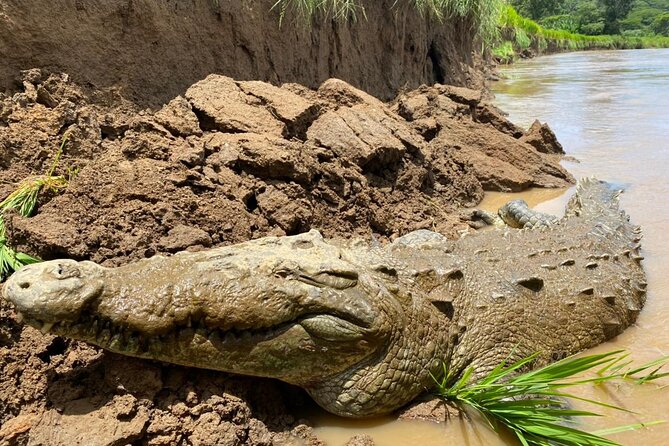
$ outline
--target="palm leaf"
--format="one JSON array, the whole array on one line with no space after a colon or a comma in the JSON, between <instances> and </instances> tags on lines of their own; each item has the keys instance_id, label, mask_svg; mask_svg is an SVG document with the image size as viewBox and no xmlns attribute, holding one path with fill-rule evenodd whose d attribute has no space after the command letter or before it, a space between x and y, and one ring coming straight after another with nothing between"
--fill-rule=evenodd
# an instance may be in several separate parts
<instances>
[{"instance_id":1,"label":"palm leaf","mask_svg":"<svg viewBox=\"0 0 669 446\"><path fill-rule=\"evenodd\" d=\"M443 379L437 382L437 395L459 406L469 406L481 413L494 430L503 426L513 433L524 446L579 446L583 445L604 446L620 446L615 442L601 436L657 424L662 421L635 424L594 432L586 432L569 425L572 419L584 417L597 417L602 415L591 411L570 409L567 404L568 399L578 400L602 407L629 412L621 407L567 393L561 390L566 387L626 379L641 385L669 375L665 372L660 373L661 368L669 361L667 357L658 359L634 368L629 368L628 354L620 350L578 357L569 357L541 368L523 373L518 372L534 362L539 355L536 353L508 365L505 360L477 382L471 382L475 374L473 368L469 368L457 379ZM593 378L577 378L580 374L591 370L599 373ZM445 369L444 376L451 377L450 373Z\"/></svg>"}]
</instances>

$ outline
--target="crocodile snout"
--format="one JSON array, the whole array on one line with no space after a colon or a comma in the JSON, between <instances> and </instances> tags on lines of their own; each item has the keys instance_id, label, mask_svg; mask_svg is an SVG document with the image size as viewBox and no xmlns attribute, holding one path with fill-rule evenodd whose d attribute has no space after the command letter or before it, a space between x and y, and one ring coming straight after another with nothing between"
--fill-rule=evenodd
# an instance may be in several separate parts
<instances>
[{"instance_id":1,"label":"crocodile snout","mask_svg":"<svg viewBox=\"0 0 669 446\"><path fill-rule=\"evenodd\" d=\"M25 317L28 321L47 322L73 321L77 319L89 301L100 293L103 287L100 267L89 262L78 262L71 260L59 260L24 266L13 274L7 281L1 290L3 298L14 304L20 317Z\"/></svg>"}]
</instances>

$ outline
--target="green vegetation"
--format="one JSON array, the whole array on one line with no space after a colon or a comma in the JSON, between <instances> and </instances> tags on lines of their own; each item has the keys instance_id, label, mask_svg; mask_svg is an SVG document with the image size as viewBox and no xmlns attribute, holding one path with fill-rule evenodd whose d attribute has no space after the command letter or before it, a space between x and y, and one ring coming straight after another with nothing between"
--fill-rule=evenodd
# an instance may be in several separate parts
<instances>
[{"instance_id":1,"label":"green vegetation","mask_svg":"<svg viewBox=\"0 0 669 446\"><path fill-rule=\"evenodd\" d=\"M54 174L68 138L64 137L51 166L46 174L26 179L19 184L16 190L3 200L0 204L0 280L4 280L12 272L27 264L39 262L39 260L24 253L18 252L11 248L8 244L4 219L4 211L15 210L23 217L30 217L36 208L39 195L46 190L56 192L65 188L76 171L70 171L67 176Z\"/></svg>"},{"instance_id":2,"label":"green vegetation","mask_svg":"<svg viewBox=\"0 0 669 446\"><path fill-rule=\"evenodd\" d=\"M543 51L547 49L552 52L592 49L632 49L669 47L669 38L657 35L650 36L614 35L588 35L572 32L566 29L547 29L537 22L518 13L512 5L506 5L502 10L499 20L501 38L499 43L492 49L492 54L504 62L512 61L517 53L529 48L537 52ZM572 19L566 16L552 16L548 18L555 28L577 28ZM509 45L513 48L514 54L509 54ZM528 36L531 42L528 46Z\"/></svg>"},{"instance_id":3,"label":"green vegetation","mask_svg":"<svg viewBox=\"0 0 669 446\"><path fill-rule=\"evenodd\" d=\"M455 382L445 368L444 379L437 380L439 396L462 410L468 408L478 411L490 424L493 429L505 428L515 435L523 445L550 446L556 445L573 446L587 445L600 446L621 446L617 443L600 436L657 424L663 421L631 425L590 433L574 428L572 418L601 416L597 413L569 408L566 399L575 399L603 407L626 411L620 407L580 397L564 392L564 388L585 384L600 384L615 380L630 380L639 384L650 382L669 375L669 373L660 373L661 368L669 359L665 358L634 368L629 368L631 362L622 350L581 357L569 357L548 366L521 374L521 370L526 369L538 357L537 353L508 366L504 361L482 379L474 383L470 382L473 372L471 367ZM575 378L576 374L599 368L594 378Z\"/></svg>"},{"instance_id":4,"label":"green vegetation","mask_svg":"<svg viewBox=\"0 0 669 446\"><path fill-rule=\"evenodd\" d=\"M472 26L472 31L486 40L488 40L496 33L498 16L503 0L396 0L393 6L397 6L401 2L410 3L422 14L432 17L440 21L451 18L459 18L464 19ZM350 19L355 20L360 16L365 17L365 9L361 0L276 0L272 9L279 9L282 22L288 11L308 21L317 14L322 14L338 19Z\"/></svg>"},{"instance_id":5,"label":"green vegetation","mask_svg":"<svg viewBox=\"0 0 669 446\"><path fill-rule=\"evenodd\" d=\"M531 18L544 27L552 29L558 29L588 35L619 34L633 37L658 35L669 37L669 29L661 24L668 19L661 17L669 14L669 0L510 0L510 4L522 15Z\"/></svg>"}]
</instances>

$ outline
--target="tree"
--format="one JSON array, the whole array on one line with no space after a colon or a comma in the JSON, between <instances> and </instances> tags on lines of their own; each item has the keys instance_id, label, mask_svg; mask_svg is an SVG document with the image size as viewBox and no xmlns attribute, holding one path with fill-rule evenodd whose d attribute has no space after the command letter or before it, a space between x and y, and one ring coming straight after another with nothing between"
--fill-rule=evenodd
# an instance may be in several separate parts
<instances>
[{"instance_id":1,"label":"tree","mask_svg":"<svg viewBox=\"0 0 669 446\"><path fill-rule=\"evenodd\" d=\"M604 34L620 34L620 21L624 19L630 12L633 6L634 0L598 0L599 4L604 8Z\"/></svg>"},{"instance_id":2,"label":"tree","mask_svg":"<svg viewBox=\"0 0 669 446\"><path fill-rule=\"evenodd\" d=\"M660 34L665 36L669 36L669 13L664 13L664 14L657 16L653 22L651 26L653 30L656 34Z\"/></svg>"},{"instance_id":3,"label":"tree","mask_svg":"<svg viewBox=\"0 0 669 446\"><path fill-rule=\"evenodd\" d=\"M562 0L512 0L511 3L522 15L527 16L535 20L539 20L544 17L554 15L559 12L563 2Z\"/></svg>"},{"instance_id":4,"label":"tree","mask_svg":"<svg viewBox=\"0 0 669 446\"><path fill-rule=\"evenodd\" d=\"M600 5L598 0L591 0L589 1L584 1L579 3L574 14L577 18L578 26L578 32L587 35L601 35L604 31L605 25L605 21L604 17L605 13L604 8Z\"/></svg>"}]
</instances>

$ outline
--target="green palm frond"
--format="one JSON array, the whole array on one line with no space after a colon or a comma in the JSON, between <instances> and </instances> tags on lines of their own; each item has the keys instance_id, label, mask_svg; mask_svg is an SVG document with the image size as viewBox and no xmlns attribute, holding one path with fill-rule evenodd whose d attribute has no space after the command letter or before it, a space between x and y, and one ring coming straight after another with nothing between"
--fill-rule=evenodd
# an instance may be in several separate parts
<instances>
[{"instance_id":1,"label":"green palm frond","mask_svg":"<svg viewBox=\"0 0 669 446\"><path fill-rule=\"evenodd\" d=\"M510 364L505 361L480 380L472 383L473 369L469 368L457 379L449 374L445 365L443 378L437 381L437 393L440 397L461 407L470 407L481 413L494 430L502 426L512 432L524 446L578 446L582 445L603 446L621 446L601 436L636 429L664 422L658 421L630 425L594 432L585 432L570 425L569 420L578 417L597 417L601 415L591 411L570 409L566 401L573 399L587 402L597 406L624 411L624 408L566 393L563 389L578 385L609 382L615 380L631 380L639 384L647 383L668 376L668 372L661 372L662 366L669 362L669 357L662 358L635 368L629 368L628 354L623 351L615 351L607 353L578 357L569 357L544 367L524 373L517 373L536 360L539 354L535 354ZM594 377L576 377L589 370L598 370Z\"/></svg>"},{"instance_id":2,"label":"green palm frond","mask_svg":"<svg viewBox=\"0 0 669 446\"><path fill-rule=\"evenodd\" d=\"M40 260L27 254L16 251L8 245L4 216L4 211L15 210L23 217L30 217L36 210L39 194L47 190L55 193L67 187L72 176L76 174L76 171L69 171L68 175L54 175L55 171L60 159L68 138L65 135L49 169L46 174L28 178L22 181L12 193L0 202L0 281L5 279L10 273L27 264L39 262Z\"/></svg>"}]
</instances>

